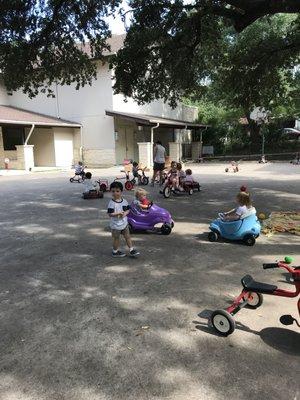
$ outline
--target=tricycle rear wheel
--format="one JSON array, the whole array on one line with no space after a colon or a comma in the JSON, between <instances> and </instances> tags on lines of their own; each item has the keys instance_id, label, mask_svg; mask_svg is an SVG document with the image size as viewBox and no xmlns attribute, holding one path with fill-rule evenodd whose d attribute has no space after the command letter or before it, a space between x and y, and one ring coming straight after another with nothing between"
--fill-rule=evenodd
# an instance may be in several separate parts
<instances>
[{"instance_id":1,"label":"tricycle rear wheel","mask_svg":"<svg viewBox=\"0 0 300 400\"><path fill-rule=\"evenodd\" d=\"M231 314L224 310L217 310L212 313L211 318L211 323L215 330L220 334L224 336L227 336L235 331L235 321L232 316Z\"/></svg>"},{"instance_id":2,"label":"tricycle rear wheel","mask_svg":"<svg viewBox=\"0 0 300 400\"><path fill-rule=\"evenodd\" d=\"M247 295L249 295L247 299L247 307L251 309L256 309L260 307L262 305L263 301L263 295L260 293L255 292L251 292Z\"/></svg>"}]
</instances>

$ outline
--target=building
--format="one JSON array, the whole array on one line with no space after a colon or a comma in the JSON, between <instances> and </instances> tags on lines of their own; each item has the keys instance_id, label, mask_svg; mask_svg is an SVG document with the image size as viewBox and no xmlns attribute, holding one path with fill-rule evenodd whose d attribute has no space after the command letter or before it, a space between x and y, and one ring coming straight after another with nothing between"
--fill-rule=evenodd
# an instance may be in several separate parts
<instances>
[{"instance_id":1,"label":"building","mask_svg":"<svg viewBox=\"0 0 300 400\"><path fill-rule=\"evenodd\" d=\"M136 159L147 165L151 164L152 147L151 143L159 138L166 147L172 158L179 159L181 152L180 140L182 133L192 129L203 129L204 125L194 124L197 114L196 108L180 104L177 108L173 109L161 101L157 101L141 106L130 99L126 101L122 95L113 93L112 71L107 63L96 61L97 65L97 78L92 84L76 90L75 86L63 86L57 85L52 88L57 97L50 98L43 94L31 99L21 91L15 92L11 96L7 95L5 87L0 85L0 165L3 166L5 159L9 159L10 168L28 169L34 166L69 167L81 158L88 167L109 166L122 163L126 159ZM106 54L107 58L120 49L124 39L124 35L115 35L110 40L111 51ZM195 148L199 153L199 143ZM87 46L83 49L88 52Z\"/></svg>"}]
</instances>

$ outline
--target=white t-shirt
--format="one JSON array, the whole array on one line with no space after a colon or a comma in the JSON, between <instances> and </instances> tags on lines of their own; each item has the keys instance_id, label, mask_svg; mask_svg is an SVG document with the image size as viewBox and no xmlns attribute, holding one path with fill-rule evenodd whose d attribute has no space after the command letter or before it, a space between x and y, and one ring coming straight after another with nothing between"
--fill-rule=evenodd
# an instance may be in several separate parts
<instances>
[{"instance_id":1,"label":"white t-shirt","mask_svg":"<svg viewBox=\"0 0 300 400\"><path fill-rule=\"evenodd\" d=\"M118 201L111 199L108 205L108 214L119 212L123 212L129 210L129 206L127 201L123 198ZM127 216L123 217L110 217L110 228L116 230L121 230L125 229L128 224Z\"/></svg>"},{"instance_id":2,"label":"white t-shirt","mask_svg":"<svg viewBox=\"0 0 300 400\"><path fill-rule=\"evenodd\" d=\"M185 180L187 182L193 183L194 182L193 177L192 175L186 175Z\"/></svg>"},{"instance_id":3,"label":"white t-shirt","mask_svg":"<svg viewBox=\"0 0 300 400\"><path fill-rule=\"evenodd\" d=\"M78 174L82 173L83 169L84 169L82 165L77 165L79 164L75 165L75 173Z\"/></svg>"},{"instance_id":4,"label":"white t-shirt","mask_svg":"<svg viewBox=\"0 0 300 400\"><path fill-rule=\"evenodd\" d=\"M236 208L235 213L240 217L248 212L248 210L247 206L240 206Z\"/></svg>"},{"instance_id":5,"label":"white t-shirt","mask_svg":"<svg viewBox=\"0 0 300 400\"><path fill-rule=\"evenodd\" d=\"M96 190L96 189L91 179L85 179L84 183L83 181L84 187L84 192L87 193L92 190Z\"/></svg>"},{"instance_id":6,"label":"white t-shirt","mask_svg":"<svg viewBox=\"0 0 300 400\"><path fill-rule=\"evenodd\" d=\"M156 153L154 158L154 162L159 163L165 163L165 149L162 145L156 144L155 150L156 148Z\"/></svg>"}]
</instances>

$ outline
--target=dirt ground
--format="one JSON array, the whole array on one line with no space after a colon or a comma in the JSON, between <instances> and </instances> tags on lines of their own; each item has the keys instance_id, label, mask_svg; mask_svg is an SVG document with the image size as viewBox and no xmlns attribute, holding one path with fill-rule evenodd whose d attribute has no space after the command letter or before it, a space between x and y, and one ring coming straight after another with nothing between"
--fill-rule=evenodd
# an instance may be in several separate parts
<instances>
[{"instance_id":1,"label":"dirt ground","mask_svg":"<svg viewBox=\"0 0 300 400\"><path fill-rule=\"evenodd\" d=\"M226 400L300 399L299 367L300 363L300 330L295 325L287 327L280 324L279 317L288 312L297 317L297 300L264 295L264 304L257 310L244 309L235 316L237 327L234 333L226 338L218 336L206 322L212 310L226 307L241 288L240 280L244 274L252 274L256 279L292 289L286 275L279 270L262 270L262 263L274 261L288 255L294 256L295 265L300 265L300 237L288 234L279 234L269 238L262 235L254 247L228 242L211 243L207 241L208 225L218 212L232 207L235 195L241 184L247 184L258 212L300 210L300 167L281 163L261 165L245 163L238 174L224 172L225 164L191 166L203 187L202 193L165 199L158 193L158 187L148 189L153 200L170 211L175 221L175 228L169 237L156 234L134 234L133 238L142 255L137 259L112 259L111 254L111 241L106 212L109 192L104 199L86 200L81 199L82 185L69 182L70 172L47 172L24 175L0 175L0 221L1 225L0 242L0 400ZM112 178L118 173L118 168L93 171L96 176ZM126 192L125 196L129 201L134 194Z\"/></svg>"}]
</instances>

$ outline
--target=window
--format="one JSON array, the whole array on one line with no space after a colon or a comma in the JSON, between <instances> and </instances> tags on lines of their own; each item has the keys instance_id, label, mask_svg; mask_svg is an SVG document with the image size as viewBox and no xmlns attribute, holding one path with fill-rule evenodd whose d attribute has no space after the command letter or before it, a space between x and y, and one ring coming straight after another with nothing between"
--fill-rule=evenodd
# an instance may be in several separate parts
<instances>
[{"instance_id":1,"label":"window","mask_svg":"<svg viewBox=\"0 0 300 400\"><path fill-rule=\"evenodd\" d=\"M3 142L4 150L8 151L11 150L16 150L16 145L23 145L25 141L25 136L24 129L23 127L5 126L6 127L2 127L3 138Z\"/></svg>"}]
</instances>

